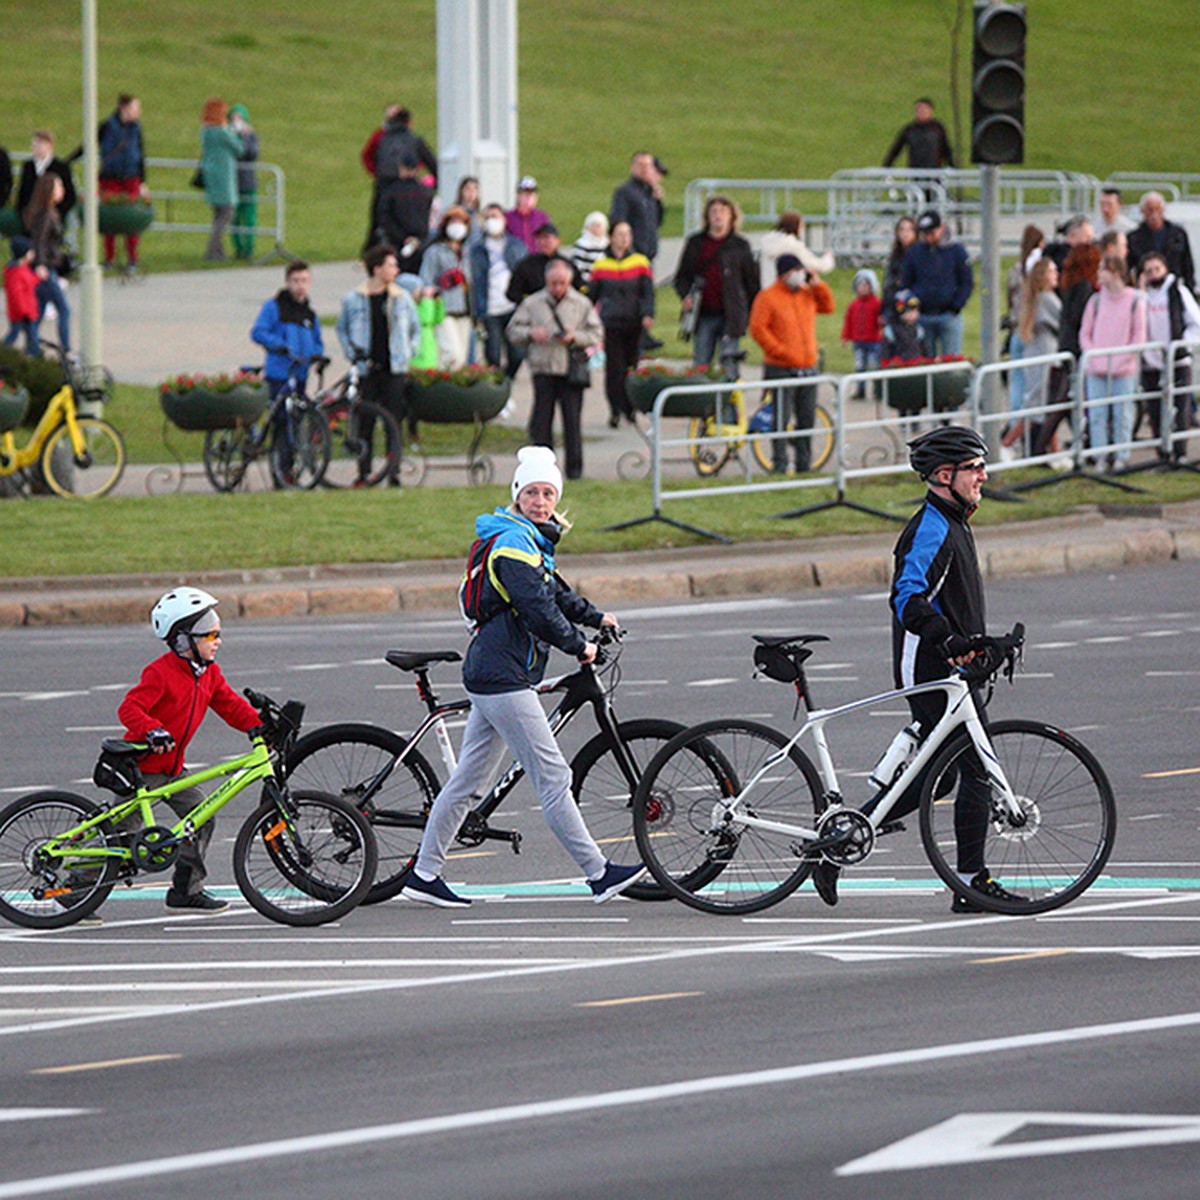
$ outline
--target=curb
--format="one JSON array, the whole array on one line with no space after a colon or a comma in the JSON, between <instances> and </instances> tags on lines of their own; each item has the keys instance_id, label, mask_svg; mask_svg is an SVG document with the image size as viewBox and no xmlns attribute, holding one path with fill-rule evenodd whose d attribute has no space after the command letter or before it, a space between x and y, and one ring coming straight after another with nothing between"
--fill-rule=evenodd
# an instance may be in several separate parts
<instances>
[{"instance_id":1,"label":"curb","mask_svg":"<svg viewBox=\"0 0 1200 1200\"><path fill-rule=\"evenodd\" d=\"M821 543L791 542L633 554L582 555L563 564L573 586L584 595L603 596L606 606L793 593L813 589L889 585L892 571L891 533ZM299 568L256 572L203 573L188 580L215 593L226 618L267 619L344 614L454 611L461 563L441 560L433 562ZM1200 523L1170 528L1163 520L1147 521L1148 528L1129 530L1130 521L1078 518L1054 521L1053 537L1045 537L1038 525L988 528L980 537L980 560L986 579L1099 571L1200 559ZM173 576L91 578L80 588L74 580L0 581L0 628L141 623L162 591L181 581Z\"/></svg>"}]
</instances>

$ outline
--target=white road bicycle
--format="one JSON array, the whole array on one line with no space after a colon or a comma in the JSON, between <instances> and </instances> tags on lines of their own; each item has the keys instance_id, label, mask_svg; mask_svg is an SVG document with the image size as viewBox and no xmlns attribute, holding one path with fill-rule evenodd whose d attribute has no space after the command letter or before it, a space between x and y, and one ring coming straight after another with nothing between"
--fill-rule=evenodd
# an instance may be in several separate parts
<instances>
[{"instance_id":1,"label":"white road bicycle","mask_svg":"<svg viewBox=\"0 0 1200 1200\"><path fill-rule=\"evenodd\" d=\"M718 719L689 728L662 747L643 772L634 800L634 828L638 849L660 887L692 907L715 913L750 913L767 908L794 892L822 859L843 868L864 862L881 836L904 828L888 815L909 788L920 785L919 820L922 842L933 868L950 889L982 910L1016 915L1041 913L1069 903L1093 884L1109 858L1115 837L1116 811L1111 785L1096 758L1073 736L1050 725L1028 720L981 721L972 691L992 687L1001 672L1011 681L1023 647L1024 628L1018 624L1008 636L976 639L979 657L946 679L886 692L830 709L815 709L803 665L823 635L756 636L755 664L771 678L792 683L809 716L792 737L750 720ZM828 722L915 695L941 691L947 696L945 713L907 760L889 768L866 812L846 804L825 729ZM956 868L959 840L981 851L991 875L1010 895L1005 899L980 892L960 877ZM806 736L811 739L817 764L798 745Z\"/></svg>"}]
</instances>

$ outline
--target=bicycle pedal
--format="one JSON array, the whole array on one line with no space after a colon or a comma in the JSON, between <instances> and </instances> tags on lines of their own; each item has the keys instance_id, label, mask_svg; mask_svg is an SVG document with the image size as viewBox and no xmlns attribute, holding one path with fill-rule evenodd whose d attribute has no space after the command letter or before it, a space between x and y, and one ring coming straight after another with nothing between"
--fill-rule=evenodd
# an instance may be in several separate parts
<instances>
[{"instance_id":1,"label":"bicycle pedal","mask_svg":"<svg viewBox=\"0 0 1200 1200\"><path fill-rule=\"evenodd\" d=\"M906 825L902 820L896 819L897 820L887 821L880 825L876 830L876 837L894 833L902 832L906 830Z\"/></svg>"}]
</instances>

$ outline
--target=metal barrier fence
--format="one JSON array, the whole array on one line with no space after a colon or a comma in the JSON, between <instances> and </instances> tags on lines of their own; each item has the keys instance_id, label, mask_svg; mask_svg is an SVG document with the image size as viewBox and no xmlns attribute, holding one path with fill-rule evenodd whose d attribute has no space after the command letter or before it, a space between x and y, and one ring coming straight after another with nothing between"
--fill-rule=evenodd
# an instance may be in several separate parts
<instances>
[{"instance_id":1,"label":"metal barrier fence","mask_svg":"<svg viewBox=\"0 0 1200 1200\"><path fill-rule=\"evenodd\" d=\"M989 474L999 476L1021 467L1046 466L1052 474L991 491L998 498L1016 500L1019 493L1080 476L1125 491L1141 491L1123 478L1148 466L1200 469L1192 455L1200 449L1200 427L1194 422L1195 394L1190 375L1190 355L1200 350L1200 342L1151 342L1092 350L1077 360L1067 351L979 366L956 362L786 379L674 385L657 394L651 414L652 514L607 527L612 531L656 520L717 541L730 541L721 534L663 515L667 502L771 492L821 491L828 493L816 503L776 514L779 518L798 517L837 506L900 522L908 518L863 504L848 496L847 486L859 480L909 473L906 443L920 432L949 421L971 424L994 447L1018 421L1022 426L1011 457L989 461ZM662 469L667 450L727 447L739 435L668 435L664 427L670 402L741 391L763 393L786 385L834 388L834 447L832 471L752 483L750 461L743 460L741 481L665 489ZM1160 388L1145 387L1139 375L1128 394L1088 398L1086 384L1090 366L1106 358L1161 352L1163 363ZM1152 441L1136 440L1122 422L1104 441L1084 434L1090 414L1093 425L1110 424L1101 418L1140 403L1157 406L1159 435ZM1036 371L1035 387L1017 412L984 407L990 384L1020 373L1028 383ZM860 415L851 394L861 388L878 396L874 415ZM753 434L759 442L824 435L816 429ZM1130 452L1154 447L1155 459L1142 466L1127 465ZM1051 435L1064 423L1072 438L1069 454L1057 448ZM1068 385L1056 395L1049 395L1053 368L1060 368ZM1088 468L1112 458L1115 472L1106 475ZM908 385L920 379L925 397L914 400ZM948 398L938 382L961 377ZM1037 441L1035 428L1046 435ZM851 446L860 458L853 463Z\"/></svg>"},{"instance_id":2,"label":"metal barrier fence","mask_svg":"<svg viewBox=\"0 0 1200 1200\"><path fill-rule=\"evenodd\" d=\"M739 202L746 228L773 228L781 212L791 208L804 213L807 236L816 249L830 249L842 257L865 261L887 257L892 244L895 219L934 206L973 256L979 254L981 238L980 171L870 168L837 171L827 180L694 179L686 185L684 200L684 236L701 229L704 203L714 194L724 194ZM1001 249L1006 253L1016 253L1024 224L1038 220L1056 225L1074 213L1095 210L1101 185L1096 177L1077 172L1006 170L999 172Z\"/></svg>"},{"instance_id":3,"label":"metal barrier fence","mask_svg":"<svg viewBox=\"0 0 1200 1200\"><path fill-rule=\"evenodd\" d=\"M211 210L201 189L192 187L190 181L198 166L196 158L164 158L152 157L145 160L147 169L167 173L169 187L161 187L156 179L147 187L155 210L154 220L147 233L209 234L211 227ZM270 251L257 257L260 262L288 256L284 243L285 201L286 175L281 167L268 161L241 165L254 167L258 187L256 198L258 214L255 226L230 225L228 234L261 237L270 243ZM29 153L14 153L10 156L15 165L31 158ZM75 212L82 217L82 196Z\"/></svg>"}]
</instances>

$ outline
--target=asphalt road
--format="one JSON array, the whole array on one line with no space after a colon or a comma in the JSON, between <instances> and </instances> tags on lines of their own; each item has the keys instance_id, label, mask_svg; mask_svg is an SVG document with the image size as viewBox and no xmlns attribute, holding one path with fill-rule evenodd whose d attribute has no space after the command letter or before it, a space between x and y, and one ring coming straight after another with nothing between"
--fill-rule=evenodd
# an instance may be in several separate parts
<instances>
[{"instance_id":1,"label":"asphalt road","mask_svg":"<svg viewBox=\"0 0 1200 1200\"><path fill-rule=\"evenodd\" d=\"M490 845L455 859L446 875L479 901L468 911L443 912L392 901L312 932L271 925L238 900L227 858L239 813L223 814L210 855L216 888L237 902L215 918L166 913L159 878L108 899L99 924L45 935L0 929L0 1195L193 1199L224 1194L315 1200L336 1196L608 1197L635 1193L697 1200L738 1195L849 1197L954 1195L1195 1198L1200 1136L1195 958L1200 952L1200 737L1200 579L1193 563L1115 575L1007 580L988 590L994 628L1023 619L1030 630L1025 674L997 691L992 714L1042 717L1077 733L1105 762L1119 802L1118 844L1104 877L1073 906L1042 918L952 917L911 829L845 876L840 907L826 910L809 890L751 919L709 917L674 903L592 905L522 789L506 805L526 837L521 857ZM617 704L622 717L751 715L786 728L793 708L787 689L750 678L749 632L823 632L833 637L811 664L817 702L833 703L889 687L884 597L851 592L631 611ZM36 786L87 779L99 737L115 730L115 703L156 647L146 630L84 628L0 631L0 803ZM404 677L380 661L387 647L461 646L455 622L385 620L233 624L221 657L233 682L307 700L309 725L356 717L411 727L418 704ZM851 777L867 770L904 715L884 706L833 742ZM195 763L238 752L242 742L213 718L192 746ZM591 731L583 717L564 739L577 746Z\"/></svg>"}]
</instances>

